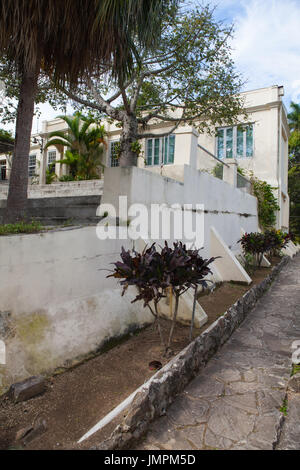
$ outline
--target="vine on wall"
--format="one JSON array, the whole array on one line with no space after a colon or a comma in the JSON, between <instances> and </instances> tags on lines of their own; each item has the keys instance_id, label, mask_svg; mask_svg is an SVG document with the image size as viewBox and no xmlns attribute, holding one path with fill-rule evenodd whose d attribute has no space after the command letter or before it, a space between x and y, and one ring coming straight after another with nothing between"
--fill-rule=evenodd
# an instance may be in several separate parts
<instances>
[{"instance_id":1,"label":"vine on wall","mask_svg":"<svg viewBox=\"0 0 300 470\"><path fill-rule=\"evenodd\" d=\"M265 181L262 181L252 176L251 181L253 190L253 194L257 197L258 201L258 211L259 223L262 229L266 230L273 227L276 223L276 214L280 209L276 198L273 192L276 188L273 187Z\"/></svg>"}]
</instances>

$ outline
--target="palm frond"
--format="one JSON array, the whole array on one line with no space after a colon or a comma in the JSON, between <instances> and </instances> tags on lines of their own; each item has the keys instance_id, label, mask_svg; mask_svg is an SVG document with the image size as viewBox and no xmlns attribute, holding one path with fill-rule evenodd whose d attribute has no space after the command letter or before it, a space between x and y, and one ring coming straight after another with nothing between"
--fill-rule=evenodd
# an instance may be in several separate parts
<instances>
[{"instance_id":1,"label":"palm frond","mask_svg":"<svg viewBox=\"0 0 300 470\"><path fill-rule=\"evenodd\" d=\"M20 70L36 70L37 65L41 62L43 70L59 83L67 81L71 84L77 84L78 79L83 77L88 73L101 71L104 65L111 70L114 76L125 75L132 71L133 58L136 53L135 46L135 40L143 46L150 46L158 39L162 16L167 7L177 4L177 0L50 0L0 0L0 53L16 64Z\"/></svg>"},{"instance_id":2,"label":"palm frond","mask_svg":"<svg viewBox=\"0 0 300 470\"><path fill-rule=\"evenodd\" d=\"M54 132L53 134L49 136L50 140L46 143L45 148L46 149L50 147L51 146L63 146L70 147L74 144L73 143L69 137L63 135L61 136Z\"/></svg>"}]
</instances>

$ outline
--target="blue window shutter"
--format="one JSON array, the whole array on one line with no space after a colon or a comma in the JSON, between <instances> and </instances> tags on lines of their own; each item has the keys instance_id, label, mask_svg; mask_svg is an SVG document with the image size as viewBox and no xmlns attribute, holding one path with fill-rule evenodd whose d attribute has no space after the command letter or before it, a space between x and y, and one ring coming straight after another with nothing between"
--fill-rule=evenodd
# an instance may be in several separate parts
<instances>
[{"instance_id":1,"label":"blue window shutter","mask_svg":"<svg viewBox=\"0 0 300 470\"><path fill-rule=\"evenodd\" d=\"M152 139L148 139L147 142L147 165L152 165L153 149L153 141Z\"/></svg>"},{"instance_id":2,"label":"blue window shutter","mask_svg":"<svg viewBox=\"0 0 300 470\"><path fill-rule=\"evenodd\" d=\"M253 155L253 125L249 125L248 127L247 125L246 136L246 156L248 157L252 157Z\"/></svg>"},{"instance_id":3,"label":"blue window shutter","mask_svg":"<svg viewBox=\"0 0 300 470\"><path fill-rule=\"evenodd\" d=\"M175 148L175 135L171 135L170 137L169 135L169 148L168 163L174 164Z\"/></svg>"},{"instance_id":4,"label":"blue window shutter","mask_svg":"<svg viewBox=\"0 0 300 470\"><path fill-rule=\"evenodd\" d=\"M217 142L217 156L219 159L223 159L224 155L224 129L222 129L218 131Z\"/></svg>"}]
</instances>

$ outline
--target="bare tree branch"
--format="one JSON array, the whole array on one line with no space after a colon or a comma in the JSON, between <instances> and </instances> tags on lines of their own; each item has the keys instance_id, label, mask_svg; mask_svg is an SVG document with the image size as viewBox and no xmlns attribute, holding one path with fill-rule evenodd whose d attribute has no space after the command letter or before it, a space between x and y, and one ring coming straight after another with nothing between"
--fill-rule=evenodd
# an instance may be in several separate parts
<instances>
[{"instance_id":1,"label":"bare tree branch","mask_svg":"<svg viewBox=\"0 0 300 470\"><path fill-rule=\"evenodd\" d=\"M93 95L95 100L107 115L116 120L121 121L124 119L125 115L124 111L115 109L106 101L105 100L96 89L93 84L92 80L89 77L87 80L87 84L89 87Z\"/></svg>"},{"instance_id":2,"label":"bare tree branch","mask_svg":"<svg viewBox=\"0 0 300 470\"><path fill-rule=\"evenodd\" d=\"M138 139L140 139L145 138L143 139L152 138L158 138L166 136L171 134L178 128L180 124L184 122L184 119L185 109L182 116L182 118L178 119L176 125L174 126L169 130L165 132L159 134L151 133L142 134L138 134Z\"/></svg>"},{"instance_id":3,"label":"bare tree branch","mask_svg":"<svg viewBox=\"0 0 300 470\"><path fill-rule=\"evenodd\" d=\"M135 89L134 92L131 102L130 107L131 112L135 112L136 111L137 103L139 95L143 83L143 79L141 76L138 81Z\"/></svg>"},{"instance_id":4,"label":"bare tree branch","mask_svg":"<svg viewBox=\"0 0 300 470\"><path fill-rule=\"evenodd\" d=\"M122 93L120 89L116 91L110 98L106 99L106 101L109 105L110 104L118 98L121 94ZM125 90L133 83L135 79L135 75L123 85L123 87Z\"/></svg>"}]
</instances>

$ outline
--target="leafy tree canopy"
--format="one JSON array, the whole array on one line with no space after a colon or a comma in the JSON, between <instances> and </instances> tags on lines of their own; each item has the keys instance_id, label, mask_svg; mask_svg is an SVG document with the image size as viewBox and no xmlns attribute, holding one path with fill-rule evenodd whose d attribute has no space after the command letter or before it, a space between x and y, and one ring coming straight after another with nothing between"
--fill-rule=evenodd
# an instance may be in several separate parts
<instances>
[{"instance_id":1,"label":"leafy tree canopy","mask_svg":"<svg viewBox=\"0 0 300 470\"><path fill-rule=\"evenodd\" d=\"M84 116L77 112L73 117L63 116L59 116L65 122L68 127L68 132L56 131L50 134L50 139L46 145L46 148L54 146L60 149L65 146L67 149L64 159L57 162L68 165L70 171L70 175L75 179L91 179L98 178L100 169L103 168L102 158L103 156L103 146L105 146L105 131L104 126L97 122L90 116Z\"/></svg>"},{"instance_id":2,"label":"leafy tree canopy","mask_svg":"<svg viewBox=\"0 0 300 470\"><path fill-rule=\"evenodd\" d=\"M5 82L5 98L0 109L0 116L2 124L12 123L16 120L17 114L17 110L21 78L15 67L10 63L5 61L5 57L0 60L0 81ZM38 117L40 110L39 104L48 103L56 110L65 113L68 100L67 96L55 86L43 72L39 75L38 82L38 91L35 100L36 107L35 108L35 113Z\"/></svg>"},{"instance_id":3,"label":"leafy tree canopy","mask_svg":"<svg viewBox=\"0 0 300 470\"><path fill-rule=\"evenodd\" d=\"M169 123L168 129L163 135L173 132L180 124L192 124L200 131L214 131L214 125L231 124L238 122L238 116L244 114L242 101L238 94L241 88L241 81L232 61L229 43L233 28L225 26L214 18L214 10L209 6L185 10L183 4L176 14L166 15L160 42L151 52L139 48L142 64L137 64L131 77L125 81L120 80L116 87L104 76L95 75L81 84L78 89L63 89L68 97L81 108L87 107L120 123L122 130L120 146L120 164L126 166L136 163L136 157L131 150L133 144L137 139L154 136L148 130L149 123L154 121Z\"/></svg>"},{"instance_id":4,"label":"leafy tree canopy","mask_svg":"<svg viewBox=\"0 0 300 470\"><path fill-rule=\"evenodd\" d=\"M104 116L119 122L123 132L121 138L121 154L127 152L136 140L149 136L148 127L153 120L169 123L167 134L173 131L181 124L192 124L200 130L212 131L215 125L230 124L237 121L237 117L243 113L243 104L238 95L241 88L241 81L232 61L229 43L232 33L232 28L224 25L214 19L214 10L208 6L185 10L183 2L179 10L171 8L164 21L161 40L157 46L150 51L135 45L142 62L136 61L131 78L114 82L105 72L102 76L98 73L85 80L76 88L58 88L42 73L39 78L38 96L35 103L43 103L47 101L56 109L64 110L69 98L77 109L84 110L90 109L98 119ZM0 66L0 79L4 80L7 86L7 98L1 118L5 121L14 119L15 106L14 101L19 88L18 74L7 64Z\"/></svg>"},{"instance_id":5,"label":"leafy tree canopy","mask_svg":"<svg viewBox=\"0 0 300 470\"><path fill-rule=\"evenodd\" d=\"M291 111L288 115L289 125L291 131L300 131L300 104L298 104L293 102L292 101L290 105Z\"/></svg>"},{"instance_id":6,"label":"leafy tree canopy","mask_svg":"<svg viewBox=\"0 0 300 470\"><path fill-rule=\"evenodd\" d=\"M82 106L89 106L119 121L124 120L124 113L133 113L137 116L139 125L146 126L152 118L172 123L183 122L195 124L195 118L204 120L198 122L198 127L202 129L217 123L232 123L241 111L241 100L235 95L240 91L241 83L230 55L231 51L228 42L232 34L232 29L215 20L213 10L209 6L187 11L182 10L175 16L169 15L165 21L160 45L151 53L141 50L142 66L136 68L131 78L125 82L119 82L112 95L110 95L112 84L97 76L83 85L76 93L68 93L69 97ZM170 109L174 115L170 117Z\"/></svg>"},{"instance_id":7,"label":"leafy tree canopy","mask_svg":"<svg viewBox=\"0 0 300 470\"><path fill-rule=\"evenodd\" d=\"M300 239L300 164L293 166L289 171L289 185L290 207L290 230Z\"/></svg>"},{"instance_id":8,"label":"leafy tree canopy","mask_svg":"<svg viewBox=\"0 0 300 470\"><path fill-rule=\"evenodd\" d=\"M0 142L5 142L13 144L14 142L14 140L11 133L10 132L0 128Z\"/></svg>"},{"instance_id":9,"label":"leafy tree canopy","mask_svg":"<svg viewBox=\"0 0 300 470\"><path fill-rule=\"evenodd\" d=\"M300 105L291 101L291 111L288 115L289 126L291 131L291 134L289 140L289 165L290 169L294 164L300 163Z\"/></svg>"},{"instance_id":10,"label":"leafy tree canopy","mask_svg":"<svg viewBox=\"0 0 300 470\"><path fill-rule=\"evenodd\" d=\"M136 44L136 49L141 61L136 61L130 78L116 81L106 73L93 75L88 79L82 80L78 87L58 87L51 83L46 75L42 73L39 78L39 91L35 103L43 103L47 101L56 109L65 110L68 100L72 102L75 108L86 113L88 108L98 120L105 117L118 122L121 129L120 154L120 164L126 166L136 164L137 155L133 150L136 140L153 136L149 130L149 124L154 121L165 123L166 130L162 135L172 133L180 124L192 124L200 131L214 132L216 125L238 123L238 116L244 115L243 102L238 95L242 84L231 57L229 42L232 35L232 27L225 26L214 18L214 10L209 6L184 9L184 1L178 10L173 5L165 15L160 42L149 51ZM3 120L14 119L14 98L19 87L18 76L6 65L1 65L0 70L0 77L7 85L7 102L4 108Z\"/></svg>"}]
</instances>

